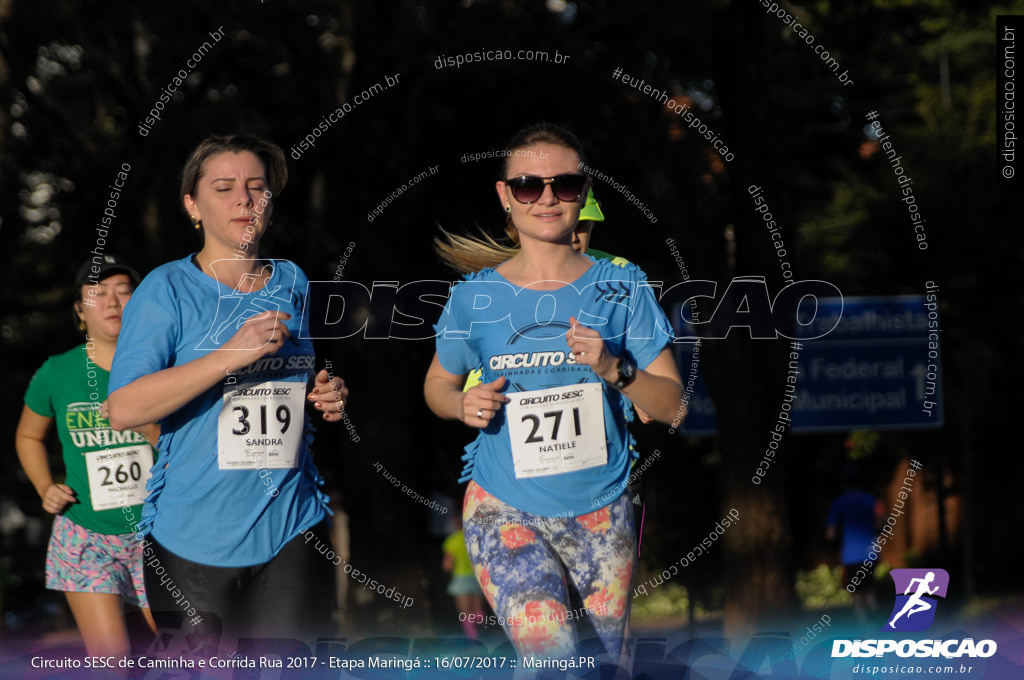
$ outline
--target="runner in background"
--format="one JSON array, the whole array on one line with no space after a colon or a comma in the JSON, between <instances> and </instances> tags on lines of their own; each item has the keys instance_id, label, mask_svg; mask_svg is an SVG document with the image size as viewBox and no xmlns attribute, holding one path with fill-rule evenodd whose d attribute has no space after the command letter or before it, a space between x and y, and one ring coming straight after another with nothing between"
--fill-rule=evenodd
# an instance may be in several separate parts
<instances>
[{"instance_id":1,"label":"runner in background","mask_svg":"<svg viewBox=\"0 0 1024 680\"><path fill-rule=\"evenodd\" d=\"M146 484L156 455L145 435L155 440L159 426L150 425L120 432L113 431L104 413L111 362L122 323L122 310L140 279L136 271L115 255L99 255L84 262L75 279L74 312L86 342L63 354L51 356L35 374L25 394L25 404L16 430L16 451L22 467L41 498L44 510L55 515L45 568L47 588L64 592L89 656L125 658L132 652L122 601L140 609L149 629L156 633L143 584L142 549L133 537L133 527L141 513ZM51 469L45 439L55 421L65 469L63 481Z\"/></svg>"},{"instance_id":2,"label":"runner in background","mask_svg":"<svg viewBox=\"0 0 1024 680\"><path fill-rule=\"evenodd\" d=\"M328 500L310 450L314 413L320 421L338 422L348 394L343 381L322 370L315 375L315 355L303 314L307 277L294 263L260 258L259 247L288 174L282 149L261 139L239 135L207 138L192 152L183 171L180 198L204 244L200 252L158 267L143 281L128 307L111 374L110 419L117 428L160 419L162 464L155 469L142 519L147 590L159 625L185 631L191 647L224 645L230 650L235 637L313 639L329 631L334 598L334 565L308 542L330 547L330 531L326 521Z\"/></svg>"},{"instance_id":3,"label":"runner in background","mask_svg":"<svg viewBox=\"0 0 1024 680\"><path fill-rule=\"evenodd\" d=\"M620 267L625 267L631 264L628 259L599 250L590 247L590 240L593 228L596 222L602 222L606 219L594 195L592 186L588 192L586 203L580 212L579 221L573 235L573 248L578 252L587 254L596 259L606 260ZM626 408L634 408L642 423L646 424L653 421L646 413L629 403ZM631 449L636 443L632 442Z\"/></svg>"},{"instance_id":4,"label":"runner in background","mask_svg":"<svg viewBox=\"0 0 1024 680\"><path fill-rule=\"evenodd\" d=\"M450 520L457 529L447 536L442 546L443 554L442 569L453 575L446 592L454 598L464 634L469 639L478 639L475 623L484 621L483 594L475 577L472 563L466 548L461 517L455 516Z\"/></svg>"},{"instance_id":5,"label":"runner in background","mask_svg":"<svg viewBox=\"0 0 1024 680\"><path fill-rule=\"evenodd\" d=\"M883 525L884 507L881 500L865 489L859 466L853 463L846 463L840 473L844 491L831 504L827 518L826 539L831 542L840 539L840 563L842 567L841 587L847 588L858 567L868 559L872 543L878 535ZM859 622L867 622L878 608L875 579L871 578L854 592L852 599L853 611Z\"/></svg>"},{"instance_id":6,"label":"runner in background","mask_svg":"<svg viewBox=\"0 0 1024 680\"><path fill-rule=\"evenodd\" d=\"M575 599L588 611L583 627L597 633L595 652L618 661L623 650L637 550L632 507L625 485L631 459L624 396L628 396L660 422L673 422L683 392L669 348L671 330L640 269L596 260L573 250L574 232L590 180L577 172L583 156L577 139L563 129L543 124L521 131L506 148L530 152L506 158L496 190L508 218L506 231L519 247L512 257L492 240L449 235L437 245L443 259L458 269L476 271L455 287L437 326L437 350L423 387L428 405L439 417L459 420L481 432L466 449L463 481L469 481L463 511L467 547L485 594L521 654L565 656L576 652L580 636L572 612ZM467 373L482 365L484 383L463 393ZM611 501L594 511L591 501L606 495ZM491 299L484 308L473 304L481 294ZM537 322L542 305L545 323ZM626 333L633 326L646 332Z\"/></svg>"},{"instance_id":7,"label":"runner in background","mask_svg":"<svg viewBox=\"0 0 1024 680\"><path fill-rule=\"evenodd\" d=\"M595 223L605 221L605 217L591 187L588 191L587 198L584 206L581 210L579 220L575 229L572 244L575 251L588 254L596 259L605 259L622 268L631 263L624 258L599 250L590 247L590 240Z\"/></svg>"}]
</instances>

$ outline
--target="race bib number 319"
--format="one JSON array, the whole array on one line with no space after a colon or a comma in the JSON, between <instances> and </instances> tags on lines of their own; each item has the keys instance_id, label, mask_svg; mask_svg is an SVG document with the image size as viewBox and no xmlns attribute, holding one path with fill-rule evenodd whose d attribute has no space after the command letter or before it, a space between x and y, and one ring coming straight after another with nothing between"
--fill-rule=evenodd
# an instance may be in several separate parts
<instances>
[{"instance_id":1,"label":"race bib number 319","mask_svg":"<svg viewBox=\"0 0 1024 680\"><path fill-rule=\"evenodd\" d=\"M225 389L221 411L218 421L218 464L220 469L296 468L303 434L305 383L280 381L234 384Z\"/></svg>"},{"instance_id":2,"label":"race bib number 319","mask_svg":"<svg viewBox=\"0 0 1024 680\"><path fill-rule=\"evenodd\" d=\"M607 464L607 450L604 417L604 400L601 383L587 383L509 394L511 400L506 406L509 433L511 441L515 474L519 479L565 473Z\"/></svg>"}]
</instances>

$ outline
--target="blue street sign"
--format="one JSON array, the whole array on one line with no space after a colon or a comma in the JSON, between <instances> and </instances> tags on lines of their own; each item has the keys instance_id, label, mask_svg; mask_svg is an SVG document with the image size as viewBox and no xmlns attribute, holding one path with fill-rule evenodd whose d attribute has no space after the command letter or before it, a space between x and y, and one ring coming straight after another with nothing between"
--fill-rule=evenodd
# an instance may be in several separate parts
<instances>
[{"instance_id":1,"label":"blue street sign","mask_svg":"<svg viewBox=\"0 0 1024 680\"><path fill-rule=\"evenodd\" d=\"M688 435L714 435L716 430L715 407L704 382L702 366L703 350L711 340L703 340L698 342L682 342L673 345L679 372L684 386L684 398L687 403L687 413L679 431ZM692 332L692 327L690 327L686 332ZM677 313L673 318L679 318ZM680 335L679 329L675 335Z\"/></svg>"},{"instance_id":2,"label":"blue street sign","mask_svg":"<svg viewBox=\"0 0 1024 680\"><path fill-rule=\"evenodd\" d=\"M792 432L818 432L857 429L905 429L941 427L943 420L941 365L937 304L919 295L819 299L814 319L791 334L799 338L814 337L834 326L823 338L800 341L795 399L792 410ZM703 340L700 346L692 342L675 343L674 348L690 410L680 432L690 435L715 434L715 407L705 387L700 364L703 346L715 340ZM809 316L813 308L809 300L801 308L801 321ZM693 326L676 329L676 335L694 335Z\"/></svg>"},{"instance_id":3,"label":"blue street sign","mask_svg":"<svg viewBox=\"0 0 1024 680\"><path fill-rule=\"evenodd\" d=\"M801 342L797 396L793 406L793 432L803 432L858 429L904 429L939 427L943 424L941 373L941 356L939 351L937 303L930 303L934 310L927 309L924 295L819 299L816 320L799 331L798 336L817 336L816 328L828 328L841 315L838 325L824 337Z\"/></svg>"}]
</instances>

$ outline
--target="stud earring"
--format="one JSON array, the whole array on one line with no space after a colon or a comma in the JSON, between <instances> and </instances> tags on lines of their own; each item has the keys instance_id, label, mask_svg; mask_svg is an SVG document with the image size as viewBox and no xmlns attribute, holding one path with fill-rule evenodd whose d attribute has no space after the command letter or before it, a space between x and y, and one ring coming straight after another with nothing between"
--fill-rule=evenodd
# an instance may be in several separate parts
<instances>
[{"instance_id":1,"label":"stud earring","mask_svg":"<svg viewBox=\"0 0 1024 680\"><path fill-rule=\"evenodd\" d=\"M510 213L511 212L511 208L510 204L506 204L505 207L505 211L506 213Z\"/></svg>"}]
</instances>

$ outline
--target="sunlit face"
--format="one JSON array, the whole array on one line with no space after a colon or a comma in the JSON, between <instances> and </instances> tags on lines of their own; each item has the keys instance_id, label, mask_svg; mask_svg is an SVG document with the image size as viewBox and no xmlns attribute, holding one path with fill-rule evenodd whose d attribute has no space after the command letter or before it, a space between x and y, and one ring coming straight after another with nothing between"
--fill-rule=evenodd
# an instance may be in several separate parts
<instances>
[{"instance_id":1,"label":"sunlit face","mask_svg":"<svg viewBox=\"0 0 1024 680\"><path fill-rule=\"evenodd\" d=\"M96 340L115 342L120 332L123 309L131 296L133 289L132 281L127 274L117 273L100 280L97 284L80 286L81 301L75 303L79 318L85 321L88 335L91 339Z\"/></svg>"},{"instance_id":2,"label":"sunlit face","mask_svg":"<svg viewBox=\"0 0 1024 680\"><path fill-rule=\"evenodd\" d=\"M534 240L565 243L571 242L581 207L581 201L566 202L558 200L549 183L535 203L523 204L515 199L504 181L497 181L496 188L502 207L510 206L512 221L519 233L520 240ZM510 157L507 166L506 178L524 175L547 178L563 174L578 174L580 159L575 151L561 146L546 144L538 144L521 150L528 152Z\"/></svg>"},{"instance_id":3,"label":"sunlit face","mask_svg":"<svg viewBox=\"0 0 1024 680\"><path fill-rule=\"evenodd\" d=\"M229 251L238 251L254 255L259 241L272 215L273 205L263 164L257 156L250 152L224 152L212 156L205 160L194 194L187 194L184 199L185 207L191 217L202 220L206 243L203 250L215 245Z\"/></svg>"}]
</instances>

